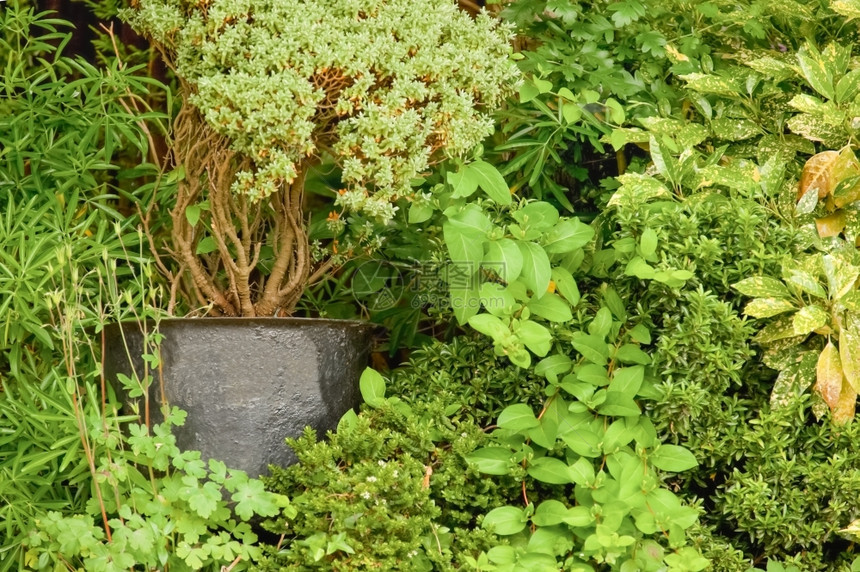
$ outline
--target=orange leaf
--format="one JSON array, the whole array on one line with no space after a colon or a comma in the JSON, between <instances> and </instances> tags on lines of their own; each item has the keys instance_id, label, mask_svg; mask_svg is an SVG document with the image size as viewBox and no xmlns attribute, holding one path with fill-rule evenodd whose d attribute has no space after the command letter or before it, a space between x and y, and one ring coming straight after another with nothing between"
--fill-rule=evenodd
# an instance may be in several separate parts
<instances>
[{"instance_id":1,"label":"orange leaf","mask_svg":"<svg viewBox=\"0 0 860 572\"><path fill-rule=\"evenodd\" d=\"M835 411L840 399L843 387L843 374L842 365L839 352L832 342L828 341L827 345L822 351L819 356L817 364L817 380L815 385L815 389L822 397L832 411Z\"/></svg>"},{"instance_id":2,"label":"orange leaf","mask_svg":"<svg viewBox=\"0 0 860 572\"><path fill-rule=\"evenodd\" d=\"M817 187L819 199L825 197L831 192L835 185L832 174L832 169L834 165L839 157L839 151L825 151L812 156L806 163L803 169L798 187L797 200L800 200L811 188Z\"/></svg>"},{"instance_id":3,"label":"orange leaf","mask_svg":"<svg viewBox=\"0 0 860 572\"><path fill-rule=\"evenodd\" d=\"M830 215L815 220L819 236L823 238L836 236L842 232L846 224L846 218L844 212L838 211Z\"/></svg>"}]
</instances>

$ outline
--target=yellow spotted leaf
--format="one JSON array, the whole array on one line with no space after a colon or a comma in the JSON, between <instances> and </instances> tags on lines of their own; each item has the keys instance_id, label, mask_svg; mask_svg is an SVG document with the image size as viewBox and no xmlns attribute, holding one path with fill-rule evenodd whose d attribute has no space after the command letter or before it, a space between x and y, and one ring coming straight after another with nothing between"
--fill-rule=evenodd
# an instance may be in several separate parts
<instances>
[{"instance_id":1,"label":"yellow spotted leaf","mask_svg":"<svg viewBox=\"0 0 860 572\"><path fill-rule=\"evenodd\" d=\"M857 323L857 318L845 318L840 331L839 348L840 357L844 374L848 383L856 392L860 387L860 324Z\"/></svg>"},{"instance_id":2,"label":"yellow spotted leaf","mask_svg":"<svg viewBox=\"0 0 860 572\"><path fill-rule=\"evenodd\" d=\"M825 309L815 305L810 305L802 308L793 316L793 326L795 335L806 335L828 324L829 320L829 315Z\"/></svg>"},{"instance_id":3,"label":"yellow spotted leaf","mask_svg":"<svg viewBox=\"0 0 860 572\"><path fill-rule=\"evenodd\" d=\"M829 341L821 352L817 361L815 390L820 394L832 411L835 411L839 403L843 385L843 370L839 352L835 345Z\"/></svg>"},{"instance_id":4,"label":"yellow spotted leaf","mask_svg":"<svg viewBox=\"0 0 860 572\"><path fill-rule=\"evenodd\" d=\"M839 157L839 152L830 150L819 153L811 157L804 166L798 187L797 195L796 199L799 201L810 189L817 188L819 198L823 198L829 194L835 186L836 182L833 178L832 170Z\"/></svg>"},{"instance_id":5,"label":"yellow spotted leaf","mask_svg":"<svg viewBox=\"0 0 860 572\"><path fill-rule=\"evenodd\" d=\"M744 313L755 318L767 318L789 311L796 309L794 305L789 300L778 298L756 298L748 303L745 307Z\"/></svg>"}]
</instances>

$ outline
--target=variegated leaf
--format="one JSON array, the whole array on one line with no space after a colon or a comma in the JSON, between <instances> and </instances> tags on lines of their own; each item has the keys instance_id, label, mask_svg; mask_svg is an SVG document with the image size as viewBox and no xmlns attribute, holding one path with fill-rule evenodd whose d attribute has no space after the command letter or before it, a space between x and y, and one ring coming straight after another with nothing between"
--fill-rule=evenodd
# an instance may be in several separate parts
<instances>
[{"instance_id":1,"label":"variegated leaf","mask_svg":"<svg viewBox=\"0 0 860 572\"><path fill-rule=\"evenodd\" d=\"M767 318L796 309L793 303L787 300L778 298L758 298L749 302L744 309L744 313L755 318Z\"/></svg>"},{"instance_id":2,"label":"variegated leaf","mask_svg":"<svg viewBox=\"0 0 860 572\"><path fill-rule=\"evenodd\" d=\"M803 335L808 334L828 324L829 320L829 315L827 311L819 306L812 305L802 307L793 317L793 327L796 335Z\"/></svg>"},{"instance_id":3,"label":"variegated leaf","mask_svg":"<svg viewBox=\"0 0 860 572\"><path fill-rule=\"evenodd\" d=\"M842 390L843 378L843 370L839 351L831 341L829 341L818 357L816 369L816 380L815 389L822 397L829 407L833 410L837 407Z\"/></svg>"},{"instance_id":4,"label":"variegated leaf","mask_svg":"<svg viewBox=\"0 0 860 572\"><path fill-rule=\"evenodd\" d=\"M844 16L849 20L853 19L860 18L860 0L833 0L830 5L831 9Z\"/></svg>"},{"instance_id":5,"label":"variegated leaf","mask_svg":"<svg viewBox=\"0 0 860 572\"><path fill-rule=\"evenodd\" d=\"M798 215L806 215L812 213L817 205L819 200L818 193L818 189L813 187L808 190L799 200L795 208L795 213Z\"/></svg>"},{"instance_id":6,"label":"variegated leaf","mask_svg":"<svg viewBox=\"0 0 860 572\"><path fill-rule=\"evenodd\" d=\"M789 338L778 340L769 345L762 355L762 361L770 368L776 370L783 370L798 363L802 358L805 352L799 344L802 340L797 337Z\"/></svg>"},{"instance_id":7,"label":"variegated leaf","mask_svg":"<svg viewBox=\"0 0 860 572\"><path fill-rule=\"evenodd\" d=\"M860 313L860 291L854 290L841 297L839 301L842 307L852 312L856 312Z\"/></svg>"},{"instance_id":8,"label":"variegated leaf","mask_svg":"<svg viewBox=\"0 0 860 572\"><path fill-rule=\"evenodd\" d=\"M767 77L773 78L776 83L793 76L794 72L791 66L784 62L772 57L762 57L746 62L746 65Z\"/></svg>"},{"instance_id":9,"label":"variegated leaf","mask_svg":"<svg viewBox=\"0 0 860 572\"><path fill-rule=\"evenodd\" d=\"M823 120L823 116L801 113L787 120L787 126L795 133L801 135L811 141L824 142L827 146L836 147L841 146L847 138L849 136L842 127L833 125L827 121Z\"/></svg>"},{"instance_id":10,"label":"variegated leaf","mask_svg":"<svg viewBox=\"0 0 860 572\"><path fill-rule=\"evenodd\" d=\"M839 299L853 289L858 277L860 274L860 268L852 264L842 256L835 254L824 256L822 260L823 268L829 284L830 296L834 299Z\"/></svg>"},{"instance_id":11,"label":"variegated leaf","mask_svg":"<svg viewBox=\"0 0 860 572\"><path fill-rule=\"evenodd\" d=\"M787 368L781 371L774 384L770 398L771 406L776 409L790 405L796 398L805 393L807 389L815 380L815 369L818 352L808 351L802 354L798 360Z\"/></svg>"},{"instance_id":12,"label":"variegated leaf","mask_svg":"<svg viewBox=\"0 0 860 572\"><path fill-rule=\"evenodd\" d=\"M625 207L641 205L655 198L667 198L671 196L670 190L658 180L650 176L634 173L625 173L617 178L622 185L613 195L609 201L609 206L618 206Z\"/></svg>"},{"instance_id":13,"label":"variegated leaf","mask_svg":"<svg viewBox=\"0 0 860 572\"><path fill-rule=\"evenodd\" d=\"M856 519L850 523L847 527L839 530L839 533L853 539L854 542L860 541L860 519ZM860 7L858 7L858 15L855 17L860 17Z\"/></svg>"},{"instance_id":14,"label":"variegated leaf","mask_svg":"<svg viewBox=\"0 0 860 572\"><path fill-rule=\"evenodd\" d=\"M701 93L730 96L736 96L740 90L729 80L718 76L699 73L693 73L679 76L687 82L687 87L692 90Z\"/></svg>"},{"instance_id":15,"label":"variegated leaf","mask_svg":"<svg viewBox=\"0 0 860 572\"><path fill-rule=\"evenodd\" d=\"M716 118L711 123L711 127L714 134L717 138L729 141L739 141L751 138L762 133L761 128L755 123L748 120L725 118Z\"/></svg>"},{"instance_id":16,"label":"variegated leaf","mask_svg":"<svg viewBox=\"0 0 860 572\"><path fill-rule=\"evenodd\" d=\"M797 337L794 333L792 316L780 316L771 323L766 325L758 332L754 338L755 342L761 345L768 345L777 341Z\"/></svg>"},{"instance_id":17,"label":"variegated leaf","mask_svg":"<svg viewBox=\"0 0 860 572\"><path fill-rule=\"evenodd\" d=\"M823 287L818 282L813 275L799 270L791 270L787 279L787 281L799 287L804 292L813 296L824 299L827 299L827 294Z\"/></svg>"},{"instance_id":18,"label":"variegated leaf","mask_svg":"<svg viewBox=\"0 0 860 572\"><path fill-rule=\"evenodd\" d=\"M847 381L855 391L860 389L860 324L855 316L847 315L843 320L839 336L839 351L844 373Z\"/></svg>"},{"instance_id":19,"label":"variegated leaf","mask_svg":"<svg viewBox=\"0 0 860 572\"><path fill-rule=\"evenodd\" d=\"M797 59L803 74L809 84L815 91L829 99L835 99L835 93L833 81L834 63L822 54L811 44L807 44L797 52Z\"/></svg>"},{"instance_id":20,"label":"variegated leaf","mask_svg":"<svg viewBox=\"0 0 860 572\"><path fill-rule=\"evenodd\" d=\"M790 293L782 282L772 278L764 276L755 276L743 280L731 286L743 295L751 297L784 298L790 298Z\"/></svg>"}]
</instances>

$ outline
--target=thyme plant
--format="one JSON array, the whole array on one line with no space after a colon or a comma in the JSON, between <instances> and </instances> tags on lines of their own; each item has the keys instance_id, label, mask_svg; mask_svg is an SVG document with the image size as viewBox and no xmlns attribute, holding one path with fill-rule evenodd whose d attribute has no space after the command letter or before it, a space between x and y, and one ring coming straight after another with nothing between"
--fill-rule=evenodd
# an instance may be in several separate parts
<instances>
[{"instance_id":1,"label":"thyme plant","mask_svg":"<svg viewBox=\"0 0 860 572\"><path fill-rule=\"evenodd\" d=\"M490 115L517 82L517 72L510 59L509 30L484 13L472 19L450 0L433 0L417 3L406 0L261 0L226 1L142 0L123 15L136 29L148 36L180 80L183 103L174 124L171 161L176 170L176 202L172 209L172 253L192 281L198 300L218 315L270 315L291 312L305 287L359 249L373 250L380 243L376 225L392 219L394 198L412 196L410 181L447 156L463 156L493 131ZM336 238L325 247L309 244L302 205L305 177L327 155L342 169L342 184L328 218Z\"/></svg>"}]
</instances>

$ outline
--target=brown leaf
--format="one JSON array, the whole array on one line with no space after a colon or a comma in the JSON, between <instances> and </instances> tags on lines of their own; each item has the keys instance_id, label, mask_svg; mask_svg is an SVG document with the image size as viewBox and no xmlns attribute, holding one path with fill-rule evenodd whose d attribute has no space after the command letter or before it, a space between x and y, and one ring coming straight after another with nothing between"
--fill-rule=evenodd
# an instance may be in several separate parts
<instances>
[{"instance_id":1,"label":"brown leaf","mask_svg":"<svg viewBox=\"0 0 860 572\"><path fill-rule=\"evenodd\" d=\"M816 371L817 380L814 388L822 397L833 412L838 405L843 386L843 374L842 365L839 352L832 342L828 341L827 345L821 352L818 359Z\"/></svg>"},{"instance_id":2,"label":"brown leaf","mask_svg":"<svg viewBox=\"0 0 860 572\"><path fill-rule=\"evenodd\" d=\"M819 236L823 238L831 237L839 235L846 225L846 218L844 212L838 211L830 215L815 220Z\"/></svg>"},{"instance_id":3,"label":"brown leaf","mask_svg":"<svg viewBox=\"0 0 860 572\"><path fill-rule=\"evenodd\" d=\"M839 157L839 151L825 151L812 156L806 163L803 169L798 187L796 200L800 200L811 188L816 187L818 191L819 200L829 194L835 186L836 182L833 176L832 169Z\"/></svg>"},{"instance_id":4,"label":"brown leaf","mask_svg":"<svg viewBox=\"0 0 860 572\"><path fill-rule=\"evenodd\" d=\"M857 393L846 381L843 385L837 404L832 408L833 422L839 424L844 423L854 418L857 398Z\"/></svg>"}]
</instances>

